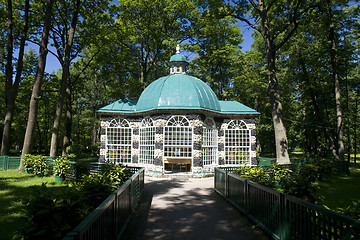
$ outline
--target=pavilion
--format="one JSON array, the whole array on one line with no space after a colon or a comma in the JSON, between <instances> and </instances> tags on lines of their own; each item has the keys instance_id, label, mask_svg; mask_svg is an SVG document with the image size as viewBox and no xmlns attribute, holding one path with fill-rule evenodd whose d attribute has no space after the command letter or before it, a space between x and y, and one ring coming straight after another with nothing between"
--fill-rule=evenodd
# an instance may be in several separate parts
<instances>
[{"instance_id":1,"label":"pavilion","mask_svg":"<svg viewBox=\"0 0 360 240\"><path fill-rule=\"evenodd\" d=\"M101 137L100 162L108 162L130 166L145 167L147 175L186 174L197 176L203 176L214 171L214 167L227 166L256 165L256 143L255 118L259 113L255 110L248 107L236 101L220 101L210 87L200 79L187 75L186 70L188 62L177 47L176 54L170 58L170 75L162 77L152 82L142 93L138 100L130 100L122 99L103 107L97 111L101 117Z\"/></svg>"}]
</instances>

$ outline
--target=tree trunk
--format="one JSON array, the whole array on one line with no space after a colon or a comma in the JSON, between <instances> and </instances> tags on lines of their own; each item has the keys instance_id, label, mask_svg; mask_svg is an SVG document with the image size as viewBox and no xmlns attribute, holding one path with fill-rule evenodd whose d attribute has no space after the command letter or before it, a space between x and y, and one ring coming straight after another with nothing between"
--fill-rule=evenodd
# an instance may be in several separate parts
<instances>
[{"instance_id":1,"label":"tree trunk","mask_svg":"<svg viewBox=\"0 0 360 240\"><path fill-rule=\"evenodd\" d=\"M98 108L98 94L99 96L98 90L99 92L98 88L97 77L97 72L95 68L94 81L94 88L95 92L93 110L93 138L92 145L94 145L95 146L98 142L97 120L97 116L96 112Z\"/></svg>"},{"instance_id":2,"label":"tree trunk","mask_svg":"<svg viewBox=\"0 0 360 240\"><path fill-rule=\"evenodd\" d=\"M268 65L268 77L269 85L268 89L270 100L272 117L275 135L276 152L277 160L278 164L290 164L290 161L288 153L288 143L286 134L286 130L283 122L282 109L282 105L280 95L278 88L278 82L276 74L275 65L275 55L269 51L267 51Z\"/></svg>"},{"instance_id":3,"label":"tree trunk","mask_svg":"<svg viewBox=\"0 0 360 240\"><path fill-rule=\"evenodd\" d=\"M354 129L354 164L356 164L357 156L356 157L357 151L357 122L358 106L358 92L356 92L355 99L355 117L354 126L355 124Z\"/></svg>"},{"instance_id":4,"label":"tree trunk","mask_svg":"<svg viewBox=\"0 0 360 240\"><path fill-rule=\"evenodd\" d=\"M60 126L61 116L63 105L66 87L66 82L70 75L70 69L69 71L70 63L70 56L71 50L73 43L76 27L78 20L78 16L80 8L80 0L77 0L75 4L76 4L71 25L69 32L68 38L64 50L65 54L64 55L64 59L62 67L62 76L61 87L59 93L57 104L55 117L53 127L51 139L50 152L50 156L54 157L56 155L57 145L58 134Z\"/></svg>"},{"instance_id":5,"label":"tree trunk","mask_svg":"<svg viewBox=\"0 0 360 240\"><path fill-rule=\"evenodd\" d=\"M31 150L34 130L36 122L37 117L38 103L39 97L41 93L41 89L46 63L46 58L48 51L47 47L48 43L49 32L51 27L52 8L53 4L53 0L46 0L46 10L44 22L44 26L43 30L40 44L40 48L38 60L37 72L36 74L29 106L29 114L28 119L22 152L21 159L22 159L27 154L31 153ZM24 167L22 160L21 160L19 170L22 171Z\"/></svg>"},{"instance_id":6,"label":"tree trunk","mask_svg":"<svg viewBox=\"0 0 360 240\"><path fill-rule=\"evenodd\" d=\"M28 29L28 20L30 4L29 5L29 0L26 0L25 4L24 21L24 27L21 36L16 73L14 84L12 84L12 47L13 43L12 36L12 10L11 1L8 1L10 14L8 12L8 18L11 19L8 24L8 45L11 44L11 46L7 46L7 51L6 76L6 108L2 140L1 149L1 155L8 155L10 147L10 135L14 109L15 109L15 100L17 96L20 80L23 68L23 59L25 46L25 42L27 37Z\"/></svg>"},{"instance_id":7,"label":"tree trunk","mask_svg":"<svg viewBox=\"0 0 360 240\"><path fill-rule=\"evenodd\" d=\"M66 92L66 124L64 137L63 139L62 156L67 156L68 152L67 151L67 147L71 145L71 141L72 119L71 98L71 91L70 84L70 80L68 77Z\"/></svg>"},{"instance_id":8,"label":"tree trunk","mask_svg":"<svg viewBox=\"0 0 360 240\"><path fill-rule=\"evenodd\" d=\"M337 144L336 155L336 161L344 161L344 153L343 132L342 119L341 98L341 94L339 74L338 58L336 42L335 37L335 26L334 22L332 9L332 5L330 1L328 1L329 21L329 32L330 54L331 62L333 74L334 84L335 99L336 115Z\"/></svg>"},{"instance_id":9,"label":"tree trunk","mask_svg":"<svg viewBox=\"0 0 360 240\"><path fill-rule=\"evenodd\" d=\"M12 92L12 86L13 78L12 80L13 72L12 58L13 50L13 24L12 5L12 1L8 0L7 3L8 10L7 21L7 31L6 60L5 72L6 80L5 88L6 88L5 94L5 98L6 108L4 125L2 143L1 151L1 155L6 155L9 150L10 131L12 118L12 114L9 113L12 112L14 108L8 98L12 98L13 93Z\"/></svg>"},{"instance_id":10,"label":"tree trunk","mask_svg":"<svg viewBox=\"0 0 360 240\"><path fill-rule=\"evenodd\" d=\"M277 163L282 164L290 164L290 159L288 153L288 142L286 134L286 130L283 121L283 117L282 112L283 112L281 99L280 94L278 88L278 81L276 73L276 67L275 46L271 38L270 31L269 23L266 14L266 12L262 11L263 36L265 44L266 54L267 59L268 79L268 92L270 99L272 118L275 136L276 153L277 159Z\"/></svg>"}]
</instances>

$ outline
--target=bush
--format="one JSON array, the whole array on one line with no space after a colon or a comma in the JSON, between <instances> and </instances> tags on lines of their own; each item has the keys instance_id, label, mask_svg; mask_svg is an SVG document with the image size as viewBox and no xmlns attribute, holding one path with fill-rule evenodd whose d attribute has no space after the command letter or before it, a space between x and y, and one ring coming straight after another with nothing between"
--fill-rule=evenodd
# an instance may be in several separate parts
<instances>
[{"instance_id":1,"label":"bush","mask_svg":"<svg viewBox=\"0 0 360 240\"><path fill-rule=\"evenodd\" d=\"M337 211L344 215L346 215L352 218L360 220L360 200L356 200L358 201L353 201L350 205L345 208L337 208Z\"/></svg>"},{"instance_id":2,"label":"bush","mask_svg":"<svg viewBox=\"0 0 360 240\"><path fill-rule=\"evenodd\" d=\"M76 180L80 180L84 175L88 175L90 172L90 167L89 162L78 160L80 161L75 162L74 166L74 170L75 178Z\"/></svg>"},{"instance_id":3,"label":"bush","mask_svg":"<svg viewBox=\"0 0 360 240\"><path fill-rule=\"evenodd\" d=\"M333 160L329 159L321 158L323 159L315 159L310 162L317 167L318 173L318 179L321 180L324 178L322 177L328 174L333 173L336 169L335 170L335 165Z\"/></svg>"},{"instance_id":4,"label":"bush","mask_svg":"<svg viewBox=\"0 0 360 240\"><path fill-rule=\"evenodd\" d=\"M267 173L264 168L260 167L242 166L244 167L239 167L238 169L234 171L234 174L238 175L247 179L258 183L269 187L274 187L274 183L270 177Z\"/></svg>"},{"instance_id":5,"label":"bush","mask_svg":"<svg viewBox=\"0 0 360 240\"><path fill-rule=\"evenodd\" d=\"M318 169L315 165L308 163L304 164L301 164L297 171L291 176L287 179L284 179L282 186L284 192L291 195L295 196L314 203L315 201L315 195L316 189L314 184L317 179L318 173Z\"/></svg>"},{"instance_id":6,"label":"bush","mask_svg":"<svg viewBox=\"0 0 360 240\"><path fill-rule=\"evenodd\" d=\"M31 226L23 233L24 239L60 239L77 225L115 190L125 182L132 174L131 172L124 167L113 165L102 165L102 174L94 174L84 175L78 182L70 183L67 187L59 188L55 192L48 189L44 183L42 186L33 187L33 193L27 201L25 210L27 218Z\"/></svg>"},{"instance_id":7,"label":"bush","mask_svg":"<svg viewBox=\"0 0 360 240\"><path fill-rule=\"evenodd\" d=\"M47 157L39 155L36 155L26 154L24 157L23 161L25 168L28 173L32 173L38 176L43 176L50 173L50 169L49 166L46 161Z\"/></svg>"},{"instance_id":8,"label":"bush","mask_svg":"<svg viewBox=\"0 0 360 240\"><path fill-rule=\"evenodd\" d=\"M291 170L286 166L282 166L277 163L273 164L269 170L269 171L273 179L275 185L277 186L278 190L281 190L288 182L291 178L294 173L292 170Z\"/></svg>"},{"instance_id":9,"label":"bush","mask_svg":"<svg viewBox=\"0 0 360 240\"><path fill-rule=\"evenodd\" d=\"M70 231L86 216L82 214L82 209L83 207L79 193L72 191L74 189L68 188L65 190L59 190L53 191L44 185L31 187L33 193L25 203L25 211L26 217L31 226L23 232L24 239L32 240L51 239L61 239L66 233Z\"/></svg>"},{"instance_id":10,"label":"bush","mask_svg":"<svg viewBox=\"0 0 360 240\"><path fill-rule=\"evenodd\" d=\"M65 177L69 172L71 167L69 159L66 157L59 157L55 159L53 163L53 171L55 176Z\"/></svg>"},{"instance_id":11,"label":"bush","mask_svg":"<svg viewBox=\"0 0 360 240\"><path fill-rule=\"evenodd\" d=\"M238 168L234 173L240 176L263 185L274 188L285 193L298 197L311 202L315 202L315 194L316 190L315 183L319 178L323 174L331 171L331 164L324 161L324 166L320 167L314 164L310 163L302 163L299 167L295 172L291 170L286 166L281 166L276 163L272 165L268 171L261 167L253 167L247 166ZM323 162L317 162L320 164Z\"/></svg>"}]
</instances>

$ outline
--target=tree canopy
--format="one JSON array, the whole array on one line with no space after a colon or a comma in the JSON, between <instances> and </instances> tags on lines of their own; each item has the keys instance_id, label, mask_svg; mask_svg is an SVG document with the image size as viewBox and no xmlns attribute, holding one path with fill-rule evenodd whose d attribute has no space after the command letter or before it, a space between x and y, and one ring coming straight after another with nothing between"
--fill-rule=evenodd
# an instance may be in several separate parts
<instances>
[{"instance_id":1,"label":"tree canopy","mask_svg":"<svg viewBox=\"0 0 360 240\"><path fill-rule=\"evenodd\" d=\"M137 99L144 88L158 78L168 74L168 60L175 52L175 45L180 44L183 52L190 60L190 74L200 78L210 86L221 100L237 100L261 113L257 121L258 155L276 156L280 163L288 163L288 152L300 149L309 156L332 156L337 160L344 160L344 154L358 152L359 132L359 40L360 31L359 18L359 7L357 1L309 0L305 1L295 0L282 1L264 0L174 0L75 1L1 0L0 5L0 102L3 110L0 114L0 128L3 155L18 155L23 148L29 113L35 110L30 108L31 92L39 79L39 59L46 61L46 53L55 55L62 67L56 72L43 74L37 98L37 113L31 130L32 144L27 151L34 153L55 154L72 152L97 154L99 138L99 120L96 114L97 109L118 99ZM252 31L253 43L249 51L242 50L245 41L242 32ZM42 50L30 48L43 43L45 26L49 27L48 46L42 45Z\"/></svg>"}]
</instances>

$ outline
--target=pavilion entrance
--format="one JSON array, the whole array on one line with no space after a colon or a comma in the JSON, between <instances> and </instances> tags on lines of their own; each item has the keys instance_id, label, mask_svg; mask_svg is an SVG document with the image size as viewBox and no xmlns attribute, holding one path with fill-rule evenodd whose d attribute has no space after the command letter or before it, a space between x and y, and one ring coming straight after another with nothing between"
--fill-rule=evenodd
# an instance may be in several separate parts
<instances>
[{"instance_id":1,"label":"pavilion entrance","mask_svg":"<svg viewBox=\"0 0 360 240\"><path fill-rule=\"evenodd\" d=\"M185 173L190 172L192 171L191 166L191 158L168 158L164 159L164 170L165 174L178 173Z\"/></svg>"}]
</instances>

